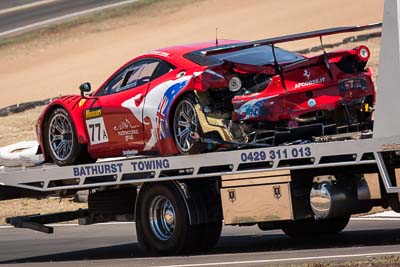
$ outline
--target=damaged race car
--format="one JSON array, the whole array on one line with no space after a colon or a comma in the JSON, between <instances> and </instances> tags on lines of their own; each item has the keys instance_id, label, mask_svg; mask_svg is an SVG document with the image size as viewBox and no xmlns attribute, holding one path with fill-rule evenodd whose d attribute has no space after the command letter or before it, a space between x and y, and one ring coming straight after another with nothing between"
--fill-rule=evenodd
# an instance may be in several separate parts
<instances>
[{"instance_id":1,"label":"damaged race car","mask_svg":"<svg viewBox=\"0 0 400 267\"><path fill-rule=\"evenodd\" d=\"M87 95L91 90L90 82L80 85L81 95L60 97L47 106L38 119L37 132L42 151L47 161L62 165L68 165L92 162L98 158L144 154L172 155L209 152L222 148L242 147L258 145L270 146L300 142L312 142L315 138L372 129L372 114L375 101L375 91L370 69L366 67L371 53L366 46L358 46L353 49L330 52L323 51L320 55L308 57L278 48L274 44L308 38L320 37L322 46L322 36L339 33L357 31L371 28L377 25L369 25L357 27L343 27L286 36L250 42L224 40L168 47L147 53L129 61L108 78L97 90Z\"/></svg>"}]
</instances>

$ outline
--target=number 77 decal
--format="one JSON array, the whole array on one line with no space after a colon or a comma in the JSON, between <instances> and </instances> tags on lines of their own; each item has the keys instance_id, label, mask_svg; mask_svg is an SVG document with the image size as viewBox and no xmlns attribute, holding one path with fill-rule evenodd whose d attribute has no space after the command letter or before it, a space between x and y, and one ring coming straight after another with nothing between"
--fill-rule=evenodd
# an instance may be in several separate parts
<instances>
[{"instance_id":1,"label":"number 77 decal","mask_svg":"<svg viewBox=\"0 0 400 267\"><path fill-rule=\"evenodd\" d=\"M108 142L109 141L107 132L105 126L104 119L101 117L97 118L91 119L90 120L86 120L86 125L88 132L91 146L92 145L94 145Z\"/></svg>"}]
</instances>

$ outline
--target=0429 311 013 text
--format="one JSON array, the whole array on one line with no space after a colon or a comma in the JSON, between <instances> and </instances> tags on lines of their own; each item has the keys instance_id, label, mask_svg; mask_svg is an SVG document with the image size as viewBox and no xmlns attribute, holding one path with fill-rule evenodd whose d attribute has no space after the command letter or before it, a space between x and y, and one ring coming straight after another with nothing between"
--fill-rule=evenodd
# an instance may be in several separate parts
<instances>
[{"instance_id":1,"label":"0429 311 013 text","mask_svg":"<svg viewBox=\"0 0 400 267\"><path fill-rule=\"evenodd\" d=\"M312 155L312 151L310 147L306 146L307 147L287 148L283 148L271 149L267 151L263 151L245 152L241 153L240 158L241 156L241 162L253 162L271 160L289 159L311 157Z\"/></svg>"}]
</instances>

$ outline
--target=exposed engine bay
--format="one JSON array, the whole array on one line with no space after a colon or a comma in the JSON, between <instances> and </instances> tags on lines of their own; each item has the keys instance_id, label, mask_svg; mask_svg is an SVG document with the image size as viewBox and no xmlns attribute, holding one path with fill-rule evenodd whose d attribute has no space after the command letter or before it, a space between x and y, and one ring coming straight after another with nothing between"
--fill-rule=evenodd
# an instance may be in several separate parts
<instances>
[{"instance_id":1,"label":"exposed engine bay","mask_svg":"<svg viewBox=\"0 0 400 267\"><path fill-rule=\"evenodd\" d=\"M197 93L199 101L199 110L204 114L203 133L230 142L237 142L250 145L255 144L276 145L307 142L321 142L329 140L328 136L373 130L372 116L374 109L375 91L371 76L370 70L366 68L366 63L369 57L369 50L363 46L354 49L355 55L344 54L329 61L329 68L327 68L321 56L278 65L278 69L271 65L259 66L242 64L226 61L222 64L206 70L203 79L203 86L209 89L205 92ZM218 132L219 136L211 133ZM363 54L357 57L357 53Z\"/></svg>"}]
</instances>

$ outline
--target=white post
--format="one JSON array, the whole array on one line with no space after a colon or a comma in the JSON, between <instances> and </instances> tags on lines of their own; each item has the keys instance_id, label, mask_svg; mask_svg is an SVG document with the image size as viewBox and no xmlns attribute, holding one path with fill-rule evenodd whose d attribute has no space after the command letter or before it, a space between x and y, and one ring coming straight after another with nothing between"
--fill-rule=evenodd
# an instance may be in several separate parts
<instances>
[{"instance_id":1,"label":"white post","mask_svg":"<svg viewBox=\"0 0 400 267\"><path fill-rule=\"evenodd\" d=\"M383 22L382 37L381 42L379 66L377 96L376 107L373 137L376 138L383 138L387 137L400 136L400 44L400 35L399 33L400 27L399 23L400 5L396 0L385 0Z\"/></svg>"}]
</instances>

